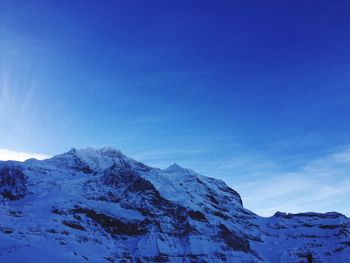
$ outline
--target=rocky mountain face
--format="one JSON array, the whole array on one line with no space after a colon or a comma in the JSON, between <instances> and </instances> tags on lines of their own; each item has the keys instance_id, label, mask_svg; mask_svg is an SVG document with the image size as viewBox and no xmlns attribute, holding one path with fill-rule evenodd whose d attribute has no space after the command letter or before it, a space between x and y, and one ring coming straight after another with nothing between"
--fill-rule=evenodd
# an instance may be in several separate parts
<instances>
[{"instance_id":1,"label":"rocky mountain face","mask_svg":"<svg viewBox=\"0 0 350 263\"><path fill-rule=\"evenodd\" d=\"M121 152L110 148L105 148L97 150L89 148L80 150L75 149L47 160L40 161L32 159L22 163L16 162L0 162L0 262L183 262L350 262L350 219L338 213L333 212L324 214L314 213L289 214L278 212L273 216L268 218L261 217L243 207L242 201L238 193L226 185L223 181L203 176L175 164L164 170L150 167L124 156Z\"/></svg>"}]
</instances>

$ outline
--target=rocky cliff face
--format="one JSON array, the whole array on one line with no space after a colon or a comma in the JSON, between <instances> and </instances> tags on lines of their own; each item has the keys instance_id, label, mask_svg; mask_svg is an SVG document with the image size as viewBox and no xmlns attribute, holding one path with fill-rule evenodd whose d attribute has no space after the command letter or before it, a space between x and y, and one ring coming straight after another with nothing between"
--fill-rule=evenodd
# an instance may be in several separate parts
<instances>
[{"instance_id":1,"label":"rocky cliff face","mask_svg":"<svg viewBox=\"0 0 350 263\"><path fill-rule=\"evenodd\" d=\"M15 200L24 197L27 191L27 178L21 170L21 168L12 163L4 163L2 167L0 167L0 195L10 200Z\"/></svg>"},{"instance_id":2,"label":"rocky cliff face","mask_svg":"<svg viewBox=\"0 0 350 263\"><path fill-rule=\"evenodd\" d=\"M91 149L73 150L44 161L30 160L23 163L7 162L0 162L0 262L100 262L350 262L350 219L338 213L320 214L316 213L288 214L278 212L274 216L267 218L260 217L243 207L239 194L221 181L203 176L175 164L164 170L150 167L124 156L121 152L108 148L97 150Z\"/></svg>"}]
</instances>

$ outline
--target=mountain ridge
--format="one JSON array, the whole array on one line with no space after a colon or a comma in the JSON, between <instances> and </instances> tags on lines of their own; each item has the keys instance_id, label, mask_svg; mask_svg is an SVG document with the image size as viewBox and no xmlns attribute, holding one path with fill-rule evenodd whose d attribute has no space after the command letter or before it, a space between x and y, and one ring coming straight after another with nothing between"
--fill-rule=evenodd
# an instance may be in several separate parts
<instances>
[{"instance_id":1,"label":"mountain ridge","mask_svg":"<svg viewBox=\"0 0 350 263\"><path fill-rule=\"evenodd\" d=\"M153 262L345 262L350 260L350 219L339 213L308 213L290 214L279 212L269 218L261 217L245 208L239 194L220 180L200 175L175 163L163 170L145 165L124 155L121 151L108 147L98 149L89 148L72 150L45 160L30 159L24 162L0 162L0 260L19 262L24 259L28 262L42 262L53 257L65 262Z\"/></svg>"}]
</instances>

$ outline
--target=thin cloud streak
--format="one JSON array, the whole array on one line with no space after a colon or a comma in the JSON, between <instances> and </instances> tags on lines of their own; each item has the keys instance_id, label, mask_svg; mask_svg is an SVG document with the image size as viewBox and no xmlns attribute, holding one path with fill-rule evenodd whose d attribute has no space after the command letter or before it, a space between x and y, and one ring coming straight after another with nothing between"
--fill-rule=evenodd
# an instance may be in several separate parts
<instances>
[{"instance_id":1,"label":"thin cloud streak","mask_svg":"<svg viewBox=\"0 0 350 263\"><path fill-rule=\"evenodd\" d=\"M350 166L350 147L345 147L344 149L334 153L326 155L318 159L313 160L297 171L292 173L279 173L273 172L268 176L256 176L257 170L254 174L245 176L244 180L232 178L230 181L230 185L241 193L245 202L245 206L263 216L271 216L276 210L287 212L300 212L313 211L322 212L333 211L335 206L342 209L339 212L350 215L350 210L346 203L350 196L350 180L349 176Z\"/></svg>"}]
</instances>

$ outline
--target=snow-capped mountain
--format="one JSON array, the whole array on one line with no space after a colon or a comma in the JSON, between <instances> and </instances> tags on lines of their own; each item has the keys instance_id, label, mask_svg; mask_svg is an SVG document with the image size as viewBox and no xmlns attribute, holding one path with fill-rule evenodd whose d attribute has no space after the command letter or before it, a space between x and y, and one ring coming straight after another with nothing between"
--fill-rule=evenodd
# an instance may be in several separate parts
<instances>
[{"instance_id":1,"label":"snow-capped mountain","mask_svg":"<svg viewBox=\"0 0 350 263\"><path fill-rule=\"evenodd\" d=\"M96 149L88 148L79 150L73 149L68 152L43 161L31 159L22 163L11 161L0 163L0 262L201 262L350 262L350 219L338 213L333 212L324 214L314 213L290 214L278 212L273 217L263 218L244 208L242 201L238 193L226 185L223 181L203 176L175 164L164 170L151 167L126 157L119 151L109 148Z\"/></svg>"}]
</instances>

